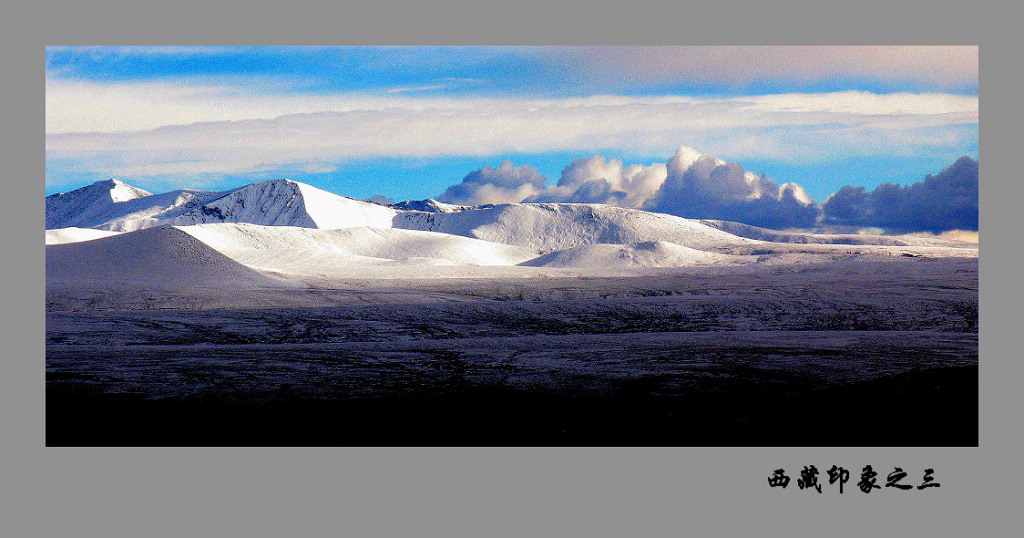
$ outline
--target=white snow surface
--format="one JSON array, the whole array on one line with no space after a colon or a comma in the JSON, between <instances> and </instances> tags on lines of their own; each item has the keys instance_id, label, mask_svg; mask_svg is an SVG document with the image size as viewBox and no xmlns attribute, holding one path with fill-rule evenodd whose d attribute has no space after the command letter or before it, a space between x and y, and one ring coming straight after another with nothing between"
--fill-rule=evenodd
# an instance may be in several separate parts
<instances>
[{"instance_id":1,"label":"white snow surface","mask_svg":"<svg viewBox=\"0 0 1024 538\"><path fill-rule=\"evenodd\" d=\"M697 265L708 265L750 263L745 257L703 251L663 241L653 241L626 245L604 244L588 244L550 253L521 264L527 266L579 268L601 267L610 269L640 267L687 267Z\"/></svg>"},{"instance_id":2,"label":"white snow surface","mask_svg":"<svg viewBox=\"0 0 1024 538\"><path fill-rule=\"evenodd\" d=\"M439 233L385 228L363 227L325 230L290 226L265 226L242 223L225 223L184 226L178 228L220 252L245 265L267 271L300 276L329 276L346 274L347 269L354 266L438 265L510 266L535 258L539 253L525 248Z\"/></svg>"},{"instance_id":3,"label":"white snow surface","mask_svg":"<svg viewBox=\"0 0 1024 538\"><path fill-rule=\"evenodd\" d=\"M100 230L85 228L71 227L51 230L46 230L46 245L72 243L97 239L114 235L118 235L119 232Z\"/></svg>"}]
</instances>

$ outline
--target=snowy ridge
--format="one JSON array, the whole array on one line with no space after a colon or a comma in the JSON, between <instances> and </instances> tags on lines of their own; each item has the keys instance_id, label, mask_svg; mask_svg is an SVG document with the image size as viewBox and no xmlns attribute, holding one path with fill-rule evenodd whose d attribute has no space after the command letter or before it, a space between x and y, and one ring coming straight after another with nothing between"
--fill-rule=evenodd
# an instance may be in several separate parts
<instances>
[{"instance_id":1,"label":"snowy ridge","mask_svg":"<svg viewBox=\"0 0 1024 538\"><path fill-rule=\"evenodd\" d=\"M165 225L172 223L183 216L196 211L203 203L217 198L223 193L212 191L175 190L165 193L157 194L118 204L114 207L104 222L93 227L98 229L127 232Z\"/></svg>"},{"instance_id":2,"label":"snowy ridge","mask_svg":"<svg viewBox=\"0 0 1024 538\"><path fill-rule=\"evenodd\" d=\"M258 182L234 190L221 197L206 203L190 212L175 219L174 224L182 225L221 222L248 223L269 226L296 226L309 228L336 229L361 226L390 227L395 210L379 205L343 197L291 180L278 179Z\"/></svg>"},{"instance_id":3,"label":"snowy ridge","mask_svg":"<svg viewBox=\"0 0 1024 538\"><path fill-rule=\"evenodd\" d=\"M467 206L444 203L433 199L426 199L424 200L406 201L390 204L390 207L398 210L409 211L418 211L436 213L447 213L469 209L473 208L473 206Z\"/></svg>"},{"instance_id":4,"label":"snowy ridge","mask_svg":"<svg viewBox=\"0 0 1024 538\"><path fill-rule=\"evenodd\" d=\"M762 228L742 223L717 220L701 219L699 222L741 237L763 241L782 243L866 245L893 246L949 247L964 248L970 248L970 244L959 241L936 238L915 237L906 235L894 236L863 234L812 233L781 231Z\"/></svg>"},{"instance_id":5,"label":"snowy ridge","mask_svg":"<svg viewBox=\"0 0 1024 538\"><path fill-rule=\"evenodd\" d=\"M703 250L726 246L752 244L756 241L731 234L691 220L664 214L597 204L531 204L484 206L448 213L401 212L394 218L394 227L399 228L441 232L519 246L547 252L563 250L589 244L631 244L655 241L664 241Z\"/></svg>"}]
</instances>

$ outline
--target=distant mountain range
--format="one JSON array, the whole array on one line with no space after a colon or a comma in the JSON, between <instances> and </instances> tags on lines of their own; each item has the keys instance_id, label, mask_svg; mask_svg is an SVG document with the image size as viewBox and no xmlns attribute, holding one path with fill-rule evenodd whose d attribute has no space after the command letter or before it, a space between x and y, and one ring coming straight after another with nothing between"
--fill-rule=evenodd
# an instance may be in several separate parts
<instances>
[{"instance_id":1,"label":"distant mountain range","mask_svg":"<svg viewBox=\"0 0 1024 538\"><path fill-rule=\"evenodd\" d=\"M977 245L930 238L852 234L817 234L774 231L731 222L699 220L599 204L529 203L476 206L459 206L428 200L383 205L340 196L300 183L278 178L224 191L176 190L156 195L116 180L101 181L71 192L46 197L47 282L153 277L160 282L176 281L178 272L195 273L196 263L222 274L208 282L257 281L267 275L284 278L328 278L358 273L377 276L399 267L449 266L480 267L509 266L567 268L589 270L706 265L780 264L852 258L875 259L898 257L977 257ZM432 272L405 269L419 278Z\"/></svg>"}]
</instances>

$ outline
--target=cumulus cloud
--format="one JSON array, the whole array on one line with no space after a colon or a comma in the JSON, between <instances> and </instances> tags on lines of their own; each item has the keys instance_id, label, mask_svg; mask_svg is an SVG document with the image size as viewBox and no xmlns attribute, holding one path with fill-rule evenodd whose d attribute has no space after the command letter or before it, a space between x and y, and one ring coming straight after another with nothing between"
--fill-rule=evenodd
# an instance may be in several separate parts
<instances>
[{"instance_id":1,"label":"cumulus cloud","mask_svg":"<svg viewBox=\"0 0 1024 538\"><path fill-rule=\"evenodd\" d=\"M645 209L677 215L683 217L735 221L770 228L805 228L815 225L819 210L800 185L793 183L777 184L764 176L745 171L739 163L727 163L714 157L703 155L688 147L680 147L667 164L668 176L658 191L643 205Z\"/></svg>"},{"instance_id":2,"label":"cumulus cloud","mask_svg":"<svg viewBox=\"0 0 1024 538\"><path fill-rule=\"evenodd\" d=\"M468 174L461 183L448 188L439 199L448 203L471 204L533 202L597 203L662 212L690 218L729 220L773 228L813 227L820 207L810 199L802 187L795 183L777 184L770 179L744 171L741 165L720 160L683 145L666 163L625 165L621 160L596 155L583 159L576 159L564 169L556 185L547 185L545 177L529 166L516 167L507 161L497 168L486 167Z\"/></svg>"},{"instance_id":3,"label":"cumulus cloud","mask_svg":"<svg viewBox=\"0 0 1024 538\"><path fill-rule=\"evenodd\" d=\"M627 207L639 207L659 188L666 178L666 168L664 164L658 163L648 165L632 164L625 167L620 159L607 159L599 154L585 159L576 159L562 171L560 179L556 185L547 187L541 192L524 201L531 202L556 202L599 203Z\"/></svg>"},{"instance_id":4,"label":"cumulus cloud","mask_svg":"<svg viewBox=\"0 0 1024 538\"><path fill-rule=\"evenodd\" d=\"M451 186L437 198L442 202L461 205L473 205L507 203L518 203L541 192L547 182L547 178L530 165L515 166L509 161L505 161L496 168L485 166L466 175L461 183Z\"/></svg>"},{"instance_id":5,"label":"cumulus cloud","mask_svg":"<svg viewBox=\"0 0 1024 538\"><path fill-rule=\"evenodd\" d=\"M953 229L968 230L978 230L979 211L978 162L968 157L963 157L936 175L927 175L924 180L907 186L885 183L870 191L863 187L849 186L844 187L828 198L822 205L822 223L831 225L881 228L891 232L924 232L939 233Z\"/></svg>"},{"instance_id":6,"label":"cumulus cloud","mask_svg":"<svg viewBox=\"0 0 1024 538\"><path fill-rule=\"evenodd\" d=\"M955 230L957 238L968 237L978 226L978 167L975 161L966 156L935 176L928 175L923 181L904 187L893 184L884 184L869 192L863 187L845 186L821 204L811 199L802 186L793 182L779 184L763 175L745 171L741 164L727 162L682 145L666 163L625 165L621 160L598 155L574 160L565 168L556 184L548 186L546 177L530 166L514 166L508 160L496 169L488 166L468 174L461 183L449 187L438 199L451 203L471 205L526 202L599 203L666 213L686 218L734 221L772 229L813 228L841 231L874 230L879 233L927 232L949 238Z\"/></svg>"}]
</instances>

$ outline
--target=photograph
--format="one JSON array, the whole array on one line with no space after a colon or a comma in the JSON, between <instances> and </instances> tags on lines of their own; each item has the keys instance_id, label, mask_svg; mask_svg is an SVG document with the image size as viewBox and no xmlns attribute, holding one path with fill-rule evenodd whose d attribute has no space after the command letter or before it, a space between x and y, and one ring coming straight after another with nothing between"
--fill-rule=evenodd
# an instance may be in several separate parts
<instances>
[{"instance_id":1,"label":"photograph","mask_svg":"<svg viewBox=\"0 0 1024 538\"><path fill-rule=\"evenodd\" d=\"M979 447L979 46L753 45L401 45L317 46L45 46L45 445L58 447Z\"/></svg>"}]
</instances>

